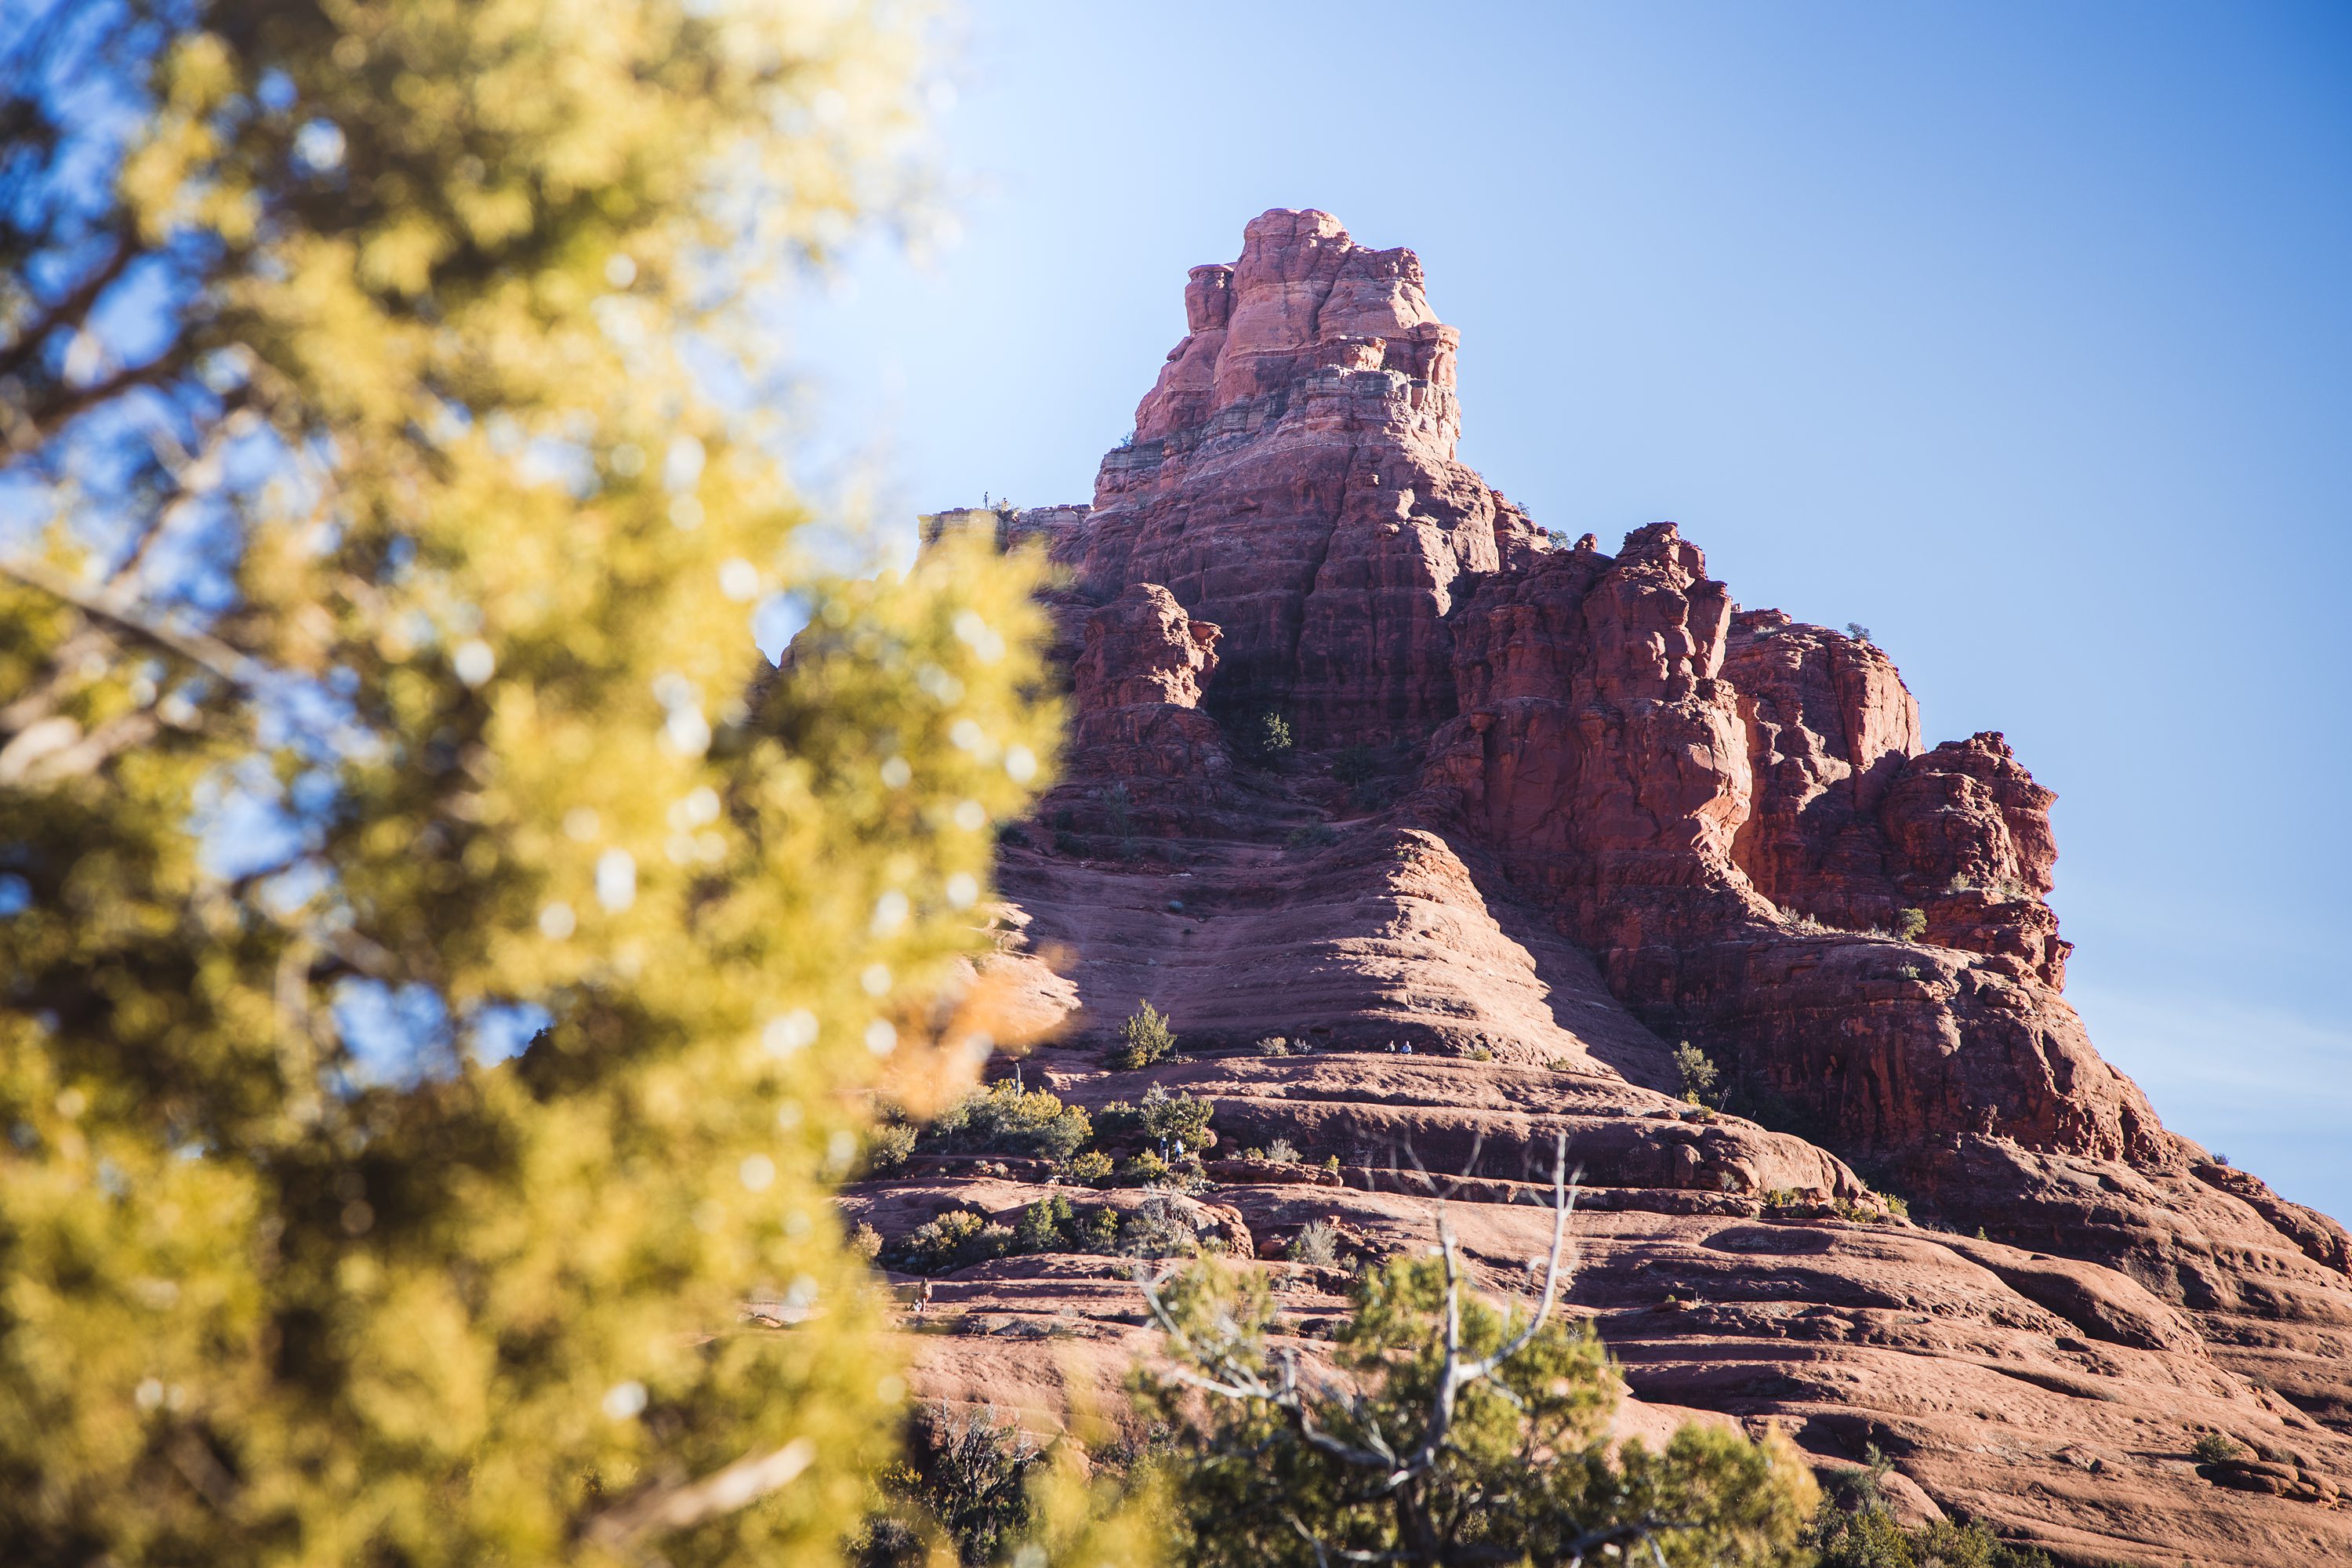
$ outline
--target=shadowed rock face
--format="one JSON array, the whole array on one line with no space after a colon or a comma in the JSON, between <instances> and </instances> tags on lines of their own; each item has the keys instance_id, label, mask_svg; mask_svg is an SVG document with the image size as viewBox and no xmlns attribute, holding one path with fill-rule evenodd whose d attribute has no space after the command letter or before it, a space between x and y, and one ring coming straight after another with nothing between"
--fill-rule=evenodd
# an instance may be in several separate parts
<instances>
[{"instance_id":1,"label":"shadowed rock face","mask_svg":"<svg viewBox=\"0 0 2352 1568\"><path fill-rule=\"evenodd\" d=\"M1996 733L1928 747L1900 674L1869 641L1738 605L1671 522L1562 549L1455 458L1454 332L1435 321L1412 253L1364 249L1326 214L1273 212L1249 225L1238 262L1193 269L1181 342L1084 506L932 520L1045 542L1074 584L1054 595L1075 710L1064 781L1001 863L1003 951L991 963L1056 1030L1025 1072L1078 1104L1138 1100L1152 1082L1215 1100L1220 1136L1197 1226L1283 1276L1302 1337L1339 1310L1340 1276L1279 1262L1287 1237L1323 1218L1358 1256L1427 1243L1431 1203L1399 1165L1460 1173L1454 1219L1490 1289L1518 1289L1544 1233L1540 1178L1559 1133L1588 1174L1573 1307L1594 1316L1636 1392L1628 1431L1688 1416L1783 1426L1826 1465L1892 1454L1916 1513L1956 1505L2074 1559L2156 1564L2352 1561L2352 1518L2334 1500L2352 1479L2352 1244L2342 1228L2166 1131L2137 1086L2100 1058L2062 994L2067 949L2052 911L2051 799ZM939 1309L1003 1331L1081 1341L1097 1374L1148 1346L1123 1263L1050 1256L985 1263L940 1286ZM894 1237L956 1203L1007 1216L1039 1194L1044 1169L978 1173L950 1161L849 1191L845 1204ZM1033 1353L977 1338L925 1352L932 1394L998 1400L1045 1423L1066 1393ZM1189 1061L1114 1073L1102 1050L1140 996L1172 1015ZM1723 1115L1681 1104L1672 1047L1689 1040L1726 1069ZM2238 1470L2191 1466L2189 1441L2218 1427L2257 1450ZM1339 1175L1229 1155L1281 1140ZM1283 714L1299 744L1270 754L1255 744L1265 712ZM1911 1221L1884 1212L1873 1189L1909 1198Z\"/></svg>"}]
</instances>

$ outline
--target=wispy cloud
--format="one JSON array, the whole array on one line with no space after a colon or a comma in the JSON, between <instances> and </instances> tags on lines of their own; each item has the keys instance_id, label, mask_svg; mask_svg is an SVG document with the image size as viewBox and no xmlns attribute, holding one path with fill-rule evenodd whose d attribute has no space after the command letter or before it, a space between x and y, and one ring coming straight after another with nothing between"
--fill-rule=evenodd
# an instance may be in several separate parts
<instances>
[{"instance_id":1,"label":"wispy cloud","mask_svg":"<svg viewBox=\"0 0 2352 1568\"><path fill-rule=\"evenodd\" d=\"M2137 986L2130 991L2079 984L2068 993L2105 1057L2140 1082L2168 1126L2263 1176L2286 1195L2340 1215L2352 1208L2352 1029L2289 1011L2206 994Z\"/></svg>"}]
</instances>

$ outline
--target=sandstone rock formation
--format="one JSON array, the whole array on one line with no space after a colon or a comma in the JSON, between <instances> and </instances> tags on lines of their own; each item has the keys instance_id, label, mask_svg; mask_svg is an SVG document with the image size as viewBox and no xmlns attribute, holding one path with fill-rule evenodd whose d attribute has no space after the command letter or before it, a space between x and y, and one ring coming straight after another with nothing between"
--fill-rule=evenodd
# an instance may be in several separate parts
<instances>
[{"instance_id":1,"label":"sandstone rock formation","mask_svg":"<svg viewBox=\"0 0 2352 1568\"><path fill-rule=\"evenodd\" d=\"M1361 248L1327 214L1275 211L1249 224L1238 262L1192 271L1186 331L1100 475L1093 505L931 520L1045 542L1073 584L1055 596L1075 709L1064 782L1000 864L1007 963L1059 1032L1024 1070L1079 1105L1137 1100L1152 1082L1214 1100L1223 1153L1287 1141L1305 1162L1219 1161L1197 1219L1283 1275L1295 1329L1311 1342L1339 1309L1340 1275L1277 1260L1300 1225L1324 1219L1359 1253L1426 1244L1431 1201L1410 1166L1458 1174L1454 1218L1493 1289L1519 1289L1546 1223L1534 1183L1559 1131L1588 1174L1573 1306L1592 1315L1632 1380L1633 1427L1689 1413L1787 1429L1826 1466L1891 1454L1916 1512L1958 1507L2074 1561L2212 1564L2352 1560L2352 1244L2342 1228L2168 1131L2137 1088L2100 1058L2063 994L2067 948L2052 910L2051 799L1996 733L1928 746L1900 674L1869 641L1738 605L1671 522L1563 548L1456 459L1455 332L1434 318L1412 253ZM940 1287L940 1308L990 1333L927 1352L930 1391L1050 1414L1071 1367L1103 1374L1150 1342L1122 1262L1055 1254L978 1264ZM1045 1167L982 1174L936 1161L901 1180L853 1186L847 1207L897 1236L953 1203L1006 1215L1041 1194ZM1139 995L1173 1015L1188 1060L1117 1073L1101 1050ZM1721 1114L1681 1103L1672 1047L1688 1040L1726 1069ZM994 1346L1041 1334L1089 1349L1053 1369ZM2249 1446L2242 1465L2195 1467L2189 1442L2215 1429ZM1297 746L1261 751L1254 725L1283 715Z\"/></svg>"}]
</instances>

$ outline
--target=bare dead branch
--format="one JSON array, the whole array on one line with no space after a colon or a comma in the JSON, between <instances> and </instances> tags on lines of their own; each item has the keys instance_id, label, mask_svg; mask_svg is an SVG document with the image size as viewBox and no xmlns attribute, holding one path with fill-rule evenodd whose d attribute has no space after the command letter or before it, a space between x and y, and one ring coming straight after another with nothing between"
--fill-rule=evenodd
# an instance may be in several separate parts
<instances>
[{"instance_id":1,"label":"bare dead branch","mask_svg":"<svg viewBox=\"0 0 2352 1568\"><path fill-rule=\"evenodd\" d=\"M13 736L54 712L70 683L79 678L81 663L91 654L102 655L110 645L107 637L87 624L66 637L51 653L44 679L0 710L0 732Z\"/></svg>"},{"instance_id":2,"label":"bare dead branch","mask_svg":"<svg viewBox=\"0 0 2352 1568\"><path fill-rule=\"evenodd\" d=\"M156 545L190 508L220 488L223 453L228 444L259 426L259 416L246 404L244 393L232 393L226 400L225 416L213 421L197 453L191 458L166 431L149 430L148 443L173 479L173 490L149 507L147 521L123 560L110 574L102 593L109 603L130 604L135 592L138 577Z\"/></svg>"},{"instance_id":3,"label":"bare dead branch","mask_svg":"<svg viewBox=\"0 0 2352 1568\"><path fill-rule=\"evenodd\" d=\"M634 1553L654 1535L688 1528L705 1520L737 1510L790 1483L814 1462L817 1448L811 1439L802 1436L778 1449L740 1458L699 1481L681 1485L656 1487L592 1519L583 1532L587 1539L617 1553Z\"/></svg>"},{"instance_id":4,"label":"bare dead branch","mask_svg":"<svg viewBox=\"0 0 2352 1568\"><path fill-rule=\"evenodd\" d=\"M29 410L10 410L5 439L16 456L24 456L38 448L59 427L88 410L135 388L162 382L184 368L188 356L183 348L135 367L126 367L101 380L50 399L42 408Z\"/></svg>"},{"instance_id":5,"label":"bare dead branch","mask_svg":"<svg viewBox=\"0 0 2352 1568\"><path fill-rule=\"evenodd\" d=\"M1286 1352L1275 1386L1235 1356L1233 1344L1206 1345L1177 1323L1159 1292L1161 1282L1139 1263L1135 1275L1150 1311L1175 1347L1215 1373L1209 1377L1179 1365L1173 1374L1181 1384L1223 1399L1265 1401L1286 1415L1302 1440L1352 1468L1375 1472L1359 1503L1393 1498L1412 1516L1404 1489L1433 1471L1442 1459L1463 1391L1489 1379L1526 1349L1549 1323L1562 1296L1568 1231L1580 1174L1571 1175L1567 1163L1567 1134L1556 1137L1553 1184L1554 1225L1540 1300L1531 1318L1493 1354L1472 1358L1464 1355L1463 1266L1444 1194L1437 1196L1436 1224L1444 1284L1441 1332L1442 1362L1427 1423L1411 1452L1401 1456L1381 1432L1363 1395L1318 1384L1311 1397L1302 1390L1297 1350ZM1430 1541L1410 1552L1376 1552L1326 1547L1294 1517L1285 1515L1325 1568L1335 1559L1349 1563L1421 1562L1465 1564L1486 1560L1484 1552ZM1580 1568L1588 1552L1641 1541L1657 1556L1656 1533L1692 1527L1683 1522L1646 1518L1590 1531L1567 1544L1571 1568ZM1317 1405L1344 1406L1365 1435L1366 1447L1341 1440L1317 1424ZM1403 1153L1433 1194L1435 1184L1408 1147ZM1495 1390L1523 1413L1528 1404L1498 1382ZM1424 1520L1406 1532L1415 1538L1428 1534Z\"/></svg>"},{"instance_id":6,"label":"bare dead branch","mask_svg":"<svg viewBox=\"0 0 2352 1568\"><path fill-rule=\"evenodd\" d=\"M239 1500L241 1489L235 1477L228 1471L207 1441L196 1431L184 1429L173 1437L165 1450L175 1470L217 1512L227 1516Z\"/></svg>"},{"instance_id":7,"label":"bare dead branch","mask_svg":"<svg viewBox=\"0 0 2352 1568\"><path fill-rule=\"evenodd\" d=\"M1481 1379L1522 1352L1541 1330L1550 1315L1559 1293L1560 1269L1577 1184L1570 1179L1565 1161L1567 1135L1564 1131L1557 1135L1554 1182L1555 1223L1547 1267L1543 1293L1537 1311L1521 1331L1495 1354L1465 1369L1466 1376Z\"/></svg>"},{"instance_id":8,"label":"bare dead branch","mask_svg":"<svg viewBox=\"0 0 2352 1568\"><path fill-rule=\"evenodd\" d=\"M87 314L100 294L119 278L140 251L118 233L114 248L104 264L27 325L15 340L0 351L0 376L15 373L26 363L54 331Z\"/></svg>"},{"instance_id":9,"label":"bare dead branch","mask_svg":"<svg viewBox=\"0 0 2352 1568\"><path fill-rule=\"evenodd\" d=\"M1664 1533L1696 1528L1691 1521L1666 1520L1645 1514L1643 1518L1597 1528L1575 1537L1563 1547L1568 1555L1568 1568L1581 1568L1586 1554L1601 1548L1639 1542L1647 1545L1660 1568L1667 1568L1656 1537Z\"/></svg>"},{"instance_id":10,"label":"bare dead branch","mask_svg":"<svg viewBox=\"0 0 2352 1568\"><path fill-rule=\"evenodd\" d=\"M83 613L188 661L239 689L249 689L258 684L264 671L257 662L243 652L208 635L168 627L79 584L45 563L20 558L0 561L0 574L74 605Z\"/></svg>"},{"instance_id":11,"label":"bare dead branch","mask_svg":"<svg viewBox=\"0 0 2352 1568\"><path fill-rule=\"evenodd\" d=\"M316 1086L318 1027L310 1002L310 969L320 949L306 936L295 935L281 952L276 973L275 998L278 1016L279 1066L289 1094L289 1110L298 1122L315 1121L322 1104Z\"/></svg>"},{"instance_id":12,"label":"bare dead branch","mask_svg":"<svg viewBox=\"0 0 2352 1568\"><path fill-rule=\"evenodd\" d=\"M99 769L120 752L144 743L163 729L162 721L150 710L141 710L121 715L84 734L71 718L54 716L18 732L0 752L0 785L41 786L88 774ZM56 743L42 743L52 737Z\"/></svg>"}]
</instances>

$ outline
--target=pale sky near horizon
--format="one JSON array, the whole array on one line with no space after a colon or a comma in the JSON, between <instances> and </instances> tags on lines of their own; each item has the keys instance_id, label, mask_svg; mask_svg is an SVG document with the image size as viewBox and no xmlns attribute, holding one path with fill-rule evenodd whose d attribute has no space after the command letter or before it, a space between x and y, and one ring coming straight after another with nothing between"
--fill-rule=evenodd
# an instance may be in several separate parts
<instances>
[{"instance_id":1,"label":"pale sky near horizon","mask_svg":"<svg viewBox=\"0 0 2352 1568\"><path fill-rule=\"evenodd\" d=\"M1872 627L1918 697L1929 742L1998 728L2058 800L2058 909L2075 952L2067 989L2105 1056L2139 1080L2168 1123L2305 1201L2352 1216L2352 708L2335 666L2352 578L2352 8L2337 5L1876 5L1833 3L1202 8L985 0L971 6L944 165L962 237L922 268L874 245L804 307L800 340L820 483L870 485L888 515L1008 496L1024 504L1079 500L1181 329L1185 268L1234 257L1243 223L1268 206L1321 206L1365 243L1418 249L1438 314L1462 330L1463 458L1551 529L1616 538L1646 521L1675 519L1743 605Z\"/></svg>"}]
</instances>

